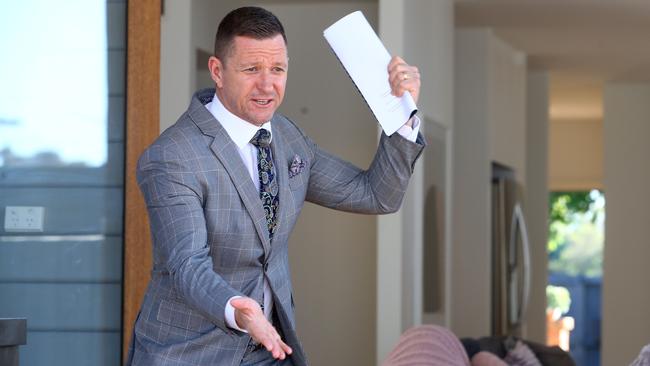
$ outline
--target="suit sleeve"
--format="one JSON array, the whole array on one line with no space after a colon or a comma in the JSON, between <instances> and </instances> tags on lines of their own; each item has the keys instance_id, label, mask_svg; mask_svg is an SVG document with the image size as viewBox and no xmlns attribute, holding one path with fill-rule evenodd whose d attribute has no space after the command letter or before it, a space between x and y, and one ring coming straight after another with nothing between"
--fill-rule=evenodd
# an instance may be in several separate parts
<instances>
[{"instance_id":1,"label":"suit sleeve","mask_svg":"<svg viewBox=\"0 0 650 366\"><path fill-rule=\"evenodd\" d=\"M369 214L380 214L396 212L400 207L416 162L426 145L420 133L414 143L397 134L388 137L383 132L374 158L368 170L363 170L321 149L308 138L308 143L313 153L310 168L309 185L306 199L311 202L334 209L351 212Z\"/></svg>"},{"instance_id":2,"label":"suit sleeve","mask_svg":"<svg viewBox=\"0 0 650 366\"><path fill-rule=\"evenodd\" d=\"M163 271L169 274L175 290L188 304L225 331L230 333L234 331L225 323L225 305L232 296L243 296L214 271L207 241L206 223L202 206L202 191L194 174L180 157L167 147L152 145L140 158L137 171L137 180L144 197L149 216L152 236L154 257L154 271Z\"/></svg>"}]
</instances>

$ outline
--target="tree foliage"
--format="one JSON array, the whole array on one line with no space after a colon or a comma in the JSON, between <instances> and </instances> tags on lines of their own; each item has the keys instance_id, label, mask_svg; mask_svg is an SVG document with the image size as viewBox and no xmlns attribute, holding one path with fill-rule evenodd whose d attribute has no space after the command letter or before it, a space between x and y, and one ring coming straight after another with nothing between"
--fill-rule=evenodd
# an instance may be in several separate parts
<instances>
[{"instance_id":1,"label":"tree foliage","mask_svg":"<svg viewBox=\"0 0 650 366\"><path fill-rule=\"evenodd\" d=\"M560 286L556 286L548 285L546 288L547 304L547 308L552 310L557 309L561 314L565 314L569 311L571 303L571 298L570 293L567 288Z\"/></svg>"},{"instance_id":2,"label":"tree foliage","mask_svg":"<svg viewBox=\"0 0 650 366\"><path fill-rule=\"evenodd\" d=\"M604 197L601 191L594 190L589 192L551 192L549 199L549 219L550 217L548 248L549 258L549 269L553 272L563 273L574 276L578 275L593 276L602 276L602 254L604 239Z\"/></svg>"}]
</instances>

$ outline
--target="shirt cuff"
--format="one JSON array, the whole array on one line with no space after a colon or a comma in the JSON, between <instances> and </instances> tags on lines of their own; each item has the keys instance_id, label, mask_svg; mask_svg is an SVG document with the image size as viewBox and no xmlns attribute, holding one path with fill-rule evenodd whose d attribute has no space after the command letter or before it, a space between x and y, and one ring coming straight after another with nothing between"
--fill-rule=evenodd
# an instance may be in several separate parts
<instances>
[{"instance_id":1,"label":"shirt cuff","mask_svg":"<svg viewBox=\"0 0 650 366\"><path fill-rule=\"evenodd\" d=\"M420 120L416 114L411 119L413 123L413 127L407 125L406 123L400 127L397 131L401 136L410 141L415 142L417 138L419 132L420 126Z\"/></svg>"},{"instance_id":2,"label":"shirt cuff","mask_svg":"<svg viewBox=\"0 0 650 366\"><path fill-rule=\"evenodd\" d=\"M228 300L225 307L225 318L227 326L233 329L237 330L241 332L248 333L247 331L239 327L236 322L235 314L235 310L231 303L232 300L237 298L241 298L243 296L234 296L229 299Z\"/></svg>"}]
</instances>

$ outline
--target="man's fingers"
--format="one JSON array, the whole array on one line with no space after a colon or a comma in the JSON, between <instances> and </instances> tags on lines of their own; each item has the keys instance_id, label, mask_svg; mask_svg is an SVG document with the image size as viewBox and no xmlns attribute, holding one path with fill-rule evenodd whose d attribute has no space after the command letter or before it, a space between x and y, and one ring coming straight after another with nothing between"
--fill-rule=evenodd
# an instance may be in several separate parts
<instances>
[{"instance_id":1,"label":"man's fingers","mask_svg":"<svg viewBox=\"0 0 650 366\"><path fill-rule=\"evenodd\" d=\"M273 358L279 359L283 359L286 357L285 354L284 350L280 344L281 341L277 340L270 340L266 343L265 344L265 348L272 354Z\"/></svg>"},{"instance_id":2,"label":"man's fingers","mask_svg":"<svg viewBox=\"0 0 650 366\"><path fill-rule=\"evenodd\" d=\"M409 91L418 90L420 85L420 74L417 67L404 64L399 64L390 69L389 70L389 81L393 94L400 97L404 91L409 90Z\"/></svg>"},{"instance_id":3,"label":"man's fingers","mask_svg":"<svg viewBox=\"0 0 650 366\"><path fill-rule=\"evenodd\" d=\"M252 310L256 308L259 308L259 304L254 300L250 298L246 297L238 297L240 298L235 298L231 300L230 299L230 303L235 309L240 310Z\"/></svg>"},{"instance_id":4,"label":"man's fingers","mask_svg":"<svg viewBox=\"0 0 650 366\"><path fill-rule=\"evenodd\" d=\"M404 60L401 57L397 56L393 56L390 62L389 63L388 68L389 72L395 67L401 64L406 64Z\"/></svg>"},{"instance_id":5,"label":"man's fingers","mask_svg":"<svg viewBox=\"0 0 650 366\"><path fill-rule=\"evenodd\" d=\"M419 76L416 75L415 77L404 80L394 80L391 84L391 89L394 95L398 96L402 96L405 91L409 91L412 92L416 90L419 90L420 84Z\"/></svg>"},{"instance_id":6,"label":"man's fingers","mask_svg":"<svg viewBox=\"0 0 650 366\"><path fill-rule=\"evenodd\" d=\"M389 75L389 82L391 89L391 93L398 97L402 97L405 91L409 91L416 102L417 102L421 85L419 69L415 66L409 65L400 56L393 56L387 67Z\"/></svg>"},{"instance_id":7,"label":"man's fingers","mask_svg":"<svg viewBox=\"0 0 650 366\"><path fill-rule=\"evenodd\" d=\"M234 308L239 309L244 308L247 304L247 302L245 298L235 298L230 301L230 303Z\"/></svg>"},{"instance_id":8,"label":"man's fingers","mask_svg":"<svg viewBox=\"0 0 650 366\"><path fill-rule=\"evenodd\" d=\"M269 339L267 341L263 342L262 343L267 350L267 351L272 352L274 348L273 340Z\"/></svg>"},{"instance_id":9,"label":"man's fingers","mask_svg":"<svg viewBox=\"0 0 650 366\"><path fill-rule=\"evenodd\" d=\"M391 85L400 83L405 82L409 82L420 79L420 74L416 67L406 68L394 72L389 75L389 80Z\"/></svg>"},{"instance_id":10,"label":"man's fingers","mask_svg":"<svg viewBox=\"0 0 650 366\"><path fill-rule=\"evenodd\" d=\"M291 354L292 352L291 348L285 343L283 341L275 328L273 328L274 337L273 338L274 342L272 350L269 350L272 354L274 358L279 359L285 360L287 354Z\"/></svg>"},{"instance_id":11,"label":"man's fingers","mask_svg":"<svg viewBox=\"0 0 650 366\"><path fill-rule=\"evenodd\" d=\"M391 77L395 77L407 75L412 75L419 74L419 71L417 67L409 65L400 58L396 57L389 63L388 68L388 72Z\"/></svg>"},{"instance_id":12,"label":"man's fingers","mask_svg":"<svg viewBox=\"0 0 650 366\"><path fill-rule=\"evenodd\" d=\"M270 352L275 359L285 359L287 355L292 353L291 347L284 343L276 329L269 324L271 323L267 323L260 328L257 328L257 331L251 332L251 336L257 341L269 352Z\"/></svg>"},{"instance_id":13,"label":"man's fingers","mask_svg":"<svg viewBox=\"0 0 650 366\"><path fill-rule=\"evenodd\" d=\"M290 346L289 346L284 342L281 339L279 342L280 346L286 354L290 355L291 353L292 355L292 350Z\"/></svg>"}]
</instances>

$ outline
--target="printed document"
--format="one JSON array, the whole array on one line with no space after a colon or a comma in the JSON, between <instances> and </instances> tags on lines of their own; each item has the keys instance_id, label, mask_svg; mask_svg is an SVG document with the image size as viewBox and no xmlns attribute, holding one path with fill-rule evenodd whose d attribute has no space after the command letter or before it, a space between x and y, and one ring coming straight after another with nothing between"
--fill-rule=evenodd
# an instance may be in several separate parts
<instances>
[{"instance_id":1,"label":"printed document","mask_svg":"<svg viewBox=\"0 0 650 366\"><path fill-rule=\"evenodd\" d=\"M388 66L391 56L360 10L344 17L323 31L325 38L370 108L386 134L390 136L400 128L411 116L417 112L417 107L409 92L405 92L402 97L396 97L391 94L391 89L388 79Z\"/></svg>"}]
</instances>

